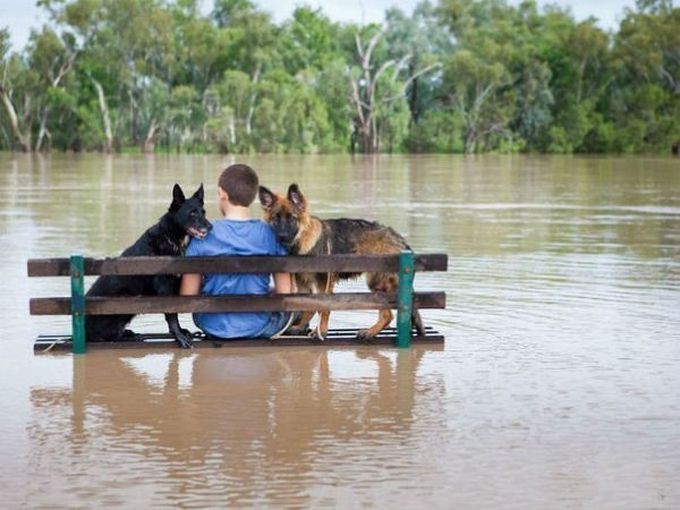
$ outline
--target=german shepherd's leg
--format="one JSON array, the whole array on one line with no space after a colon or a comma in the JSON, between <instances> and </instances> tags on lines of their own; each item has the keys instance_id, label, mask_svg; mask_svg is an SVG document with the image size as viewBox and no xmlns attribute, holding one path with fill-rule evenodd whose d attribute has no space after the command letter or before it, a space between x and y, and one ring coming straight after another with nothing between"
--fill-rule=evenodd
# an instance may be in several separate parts
<instances>
[{"instance_id":1,"label":"german shepherd's leg","mask_svg":"<svg viewBox=\"0 0 680 510\"><path fill-rule=\"evenodd\" d=\"M181 328L178 319L177 313L165 314L165 319L168 325L169 332L182 348L191 348L193 343L192 339L188 330ZM166 296L177 295L179 290L179 278L171 276L160 275L154 276L153 287L158 296Z\"/></svg>"},{"instance_id":2,"label":"german shepherd's leg","mask_svg":"<svg viewBox=\"0 0 680 510\"><path fill-rule=\"evenodd\" d=\"M313 317L316 312L310 311L304 311L300 316L295 323L288 328L287 333L293 335L304 335L308 333L308 329L309 323Z\"/></svg>"},{"instance_id":3,"label":"german shepherd's leg","mask_svg":"<svg viewBox=\"0 0 680 510\"><path fill-rule=\"evenodd\" d=\"M288 329L286 333L290 335L307 335L309 331L308 325L316 312L310 311L306 311L301 313L300 317ZM313 291L312 287L309 283L308 278L306 274L295 274L296 293L310 293Z\"/></svg>"},{"instance_id":4,"label":"german shepherd's leg","mask_svg":"<svg viewBox=\"0 0 680 510\"><path fill-rule=\"evenodd\" d=\"M368 288L374 292L394 292L398 287L397 275L392 273L366 273ZM379 310L379 316L377 321L374 325L367 329L361 330L356 334L359 340L367 341L372 339L386 327L389 325L393 317L392 311L388 309Z\"/></svg>"},{"instance_id":5,"label":"german shepherd's leg","mask_svg":"<svg viewBox=\"0 0 680 510\"><path fill-rule=\"evenodd\" d=\"M393 318L392 311L388 309L384 309L379 311L379 316L378 321L374 325L367 329L361 330L357 333L357 339L364 341L370 341L386 327L390 324Z\"/></svg>"},{"instance_id":6,"label":"german shepherd's leg","mask_svg":"<svg viewBox=\"0 0 680 510\"><path fill-rule=\"evenodd\" d=\"M325 340L328 332L330 314L330 310L320 311L320 317L318 325L312 335L316 340ZM317 285L318 285L320 293L328 294L332 294L336 283L336 276L330 272L322 276L319 276Z\"/></svg>"}]
</instances>

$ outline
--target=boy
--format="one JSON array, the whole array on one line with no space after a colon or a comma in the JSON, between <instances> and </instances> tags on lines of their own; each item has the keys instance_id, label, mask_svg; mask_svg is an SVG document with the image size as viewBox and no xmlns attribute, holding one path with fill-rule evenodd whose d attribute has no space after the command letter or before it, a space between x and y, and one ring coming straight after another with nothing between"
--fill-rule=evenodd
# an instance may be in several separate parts
<instances>
[{"instance_id":1,"label":"boy","mask_svg":"<svg viewBox=\"0 0 680 510\"><path fill-rule=\"evenodd\" d=\"M287 255L286 250L279 244L271 227L262 221L250 217L249 208L258 193L259 181L253 169L243 164L234 164L225 169L219 177L218 186L218 206L225 219L214 221L212 230L202 239L192 239L186 251L186 256L254 255ZM193 317L196 325L210 337L220 339L243 338L270 338L279 334L289 325L291 314L282 312L242 313L195 313ZM204 274L183 274L180 290L181 295L205 295L246 294L261 295L269 293L269 273L251 274ZM274 278L276 293L290 293L292 286L291 276L287 273L275 273Z\"/></svg>"}]
</instances>

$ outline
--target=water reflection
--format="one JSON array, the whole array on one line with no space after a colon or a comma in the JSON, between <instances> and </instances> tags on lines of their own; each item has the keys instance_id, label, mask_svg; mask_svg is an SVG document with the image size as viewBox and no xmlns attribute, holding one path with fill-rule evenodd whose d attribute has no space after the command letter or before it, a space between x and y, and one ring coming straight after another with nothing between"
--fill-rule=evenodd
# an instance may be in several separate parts
<instances>
[{"instance_id":1,"label":"water reflection","mask_svg":"<svg viewBox=\"0 0 680 510\"><path fill-rule=\"evenodd\" d=\"M31 486L30 506L48 503L58 493L68 501L78 497L82 504L125 501L118 489L134 479L142 486L158 484L163 489L144 495L135 503L188 505L220 501L229 505L259 504L305 506L313 502L304 481L330 484L334 478L363 478L340 464L333 466L334 472L317 472L318 460L329 456L336 461L348 442L371 449L390 438L412 437L416 396L433 392L441 396L445 393L442 378L417 378L418 368L427 351L420 347L407 351L383 350L333 350L319 349L256 350L233 351L227 349L189 354L178 352L158 354L127 353L115 358L95 352L73 359L73 388L32 388L33 413L29 426L31 471L51 474ZM398 450L381 460L398 466L406 461ZM90 457L92 442L102 447L102 458ZM389 470L384 471L384 481L390 482ZM358 465L370 465L358 457Z\"/></svg>"}]
</instances>

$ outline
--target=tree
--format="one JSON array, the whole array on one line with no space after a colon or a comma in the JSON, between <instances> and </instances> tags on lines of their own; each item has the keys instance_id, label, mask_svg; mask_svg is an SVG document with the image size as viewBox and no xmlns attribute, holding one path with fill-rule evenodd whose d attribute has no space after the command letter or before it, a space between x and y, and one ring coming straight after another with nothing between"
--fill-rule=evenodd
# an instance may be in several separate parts
<instances>
[{"instance_id":1,"label":"tree","mask_svg":"<svg viewBox=\"0 0 680 510\"><path fill-rule=\"evenodd\" d=\"M31 125L33 113L32 101L35 91L37 78L35 74L30 71L23 60L16 54L9 54L9 33L8 29L1 29L0 34L0 63L1 67L0 86L0 100L2 101L11 130L22 151L27 152L32 148L31 139L32 141Z\"/></svg>"},{"instance_id":2,"label":"tree","mask_svg":"<svg viewBox=\"0 0 680 510\"><path fill-rule=\"evenodd\" d=\"M437 17L434 7L428 0L424 0L417 4L410 16L397 7L393 7L387 10L385 14L387 28L385 35L388 57L399 60L403 55L410 55L407 64L407 75L415 75L420 68L438 63L443 56L451 53L456 49L451 36L446 28ZM409 110L411 127L419 121L424 112L438 106L434 104L436 100L436 90L441 81L441 73L432 72L417 76L411 81L406 91Z\"/></svg>"},{"instance_id":3,"label":"tree","mask_svg":"<svg viewBox=\"0 0 680 510\"><path fill-rule=\"evenodd\" d=\"M607 102L609 127L617 135L607 138L609 150L638 151L653 149L665 152L680 139L680 127L677 120L680 114L680 36L677 27L680 22L680 8L674 8L671 2L662 0L637 1L637 10L628 10L614 39L613 55L617 72L613 76L613 90Z\"/></svg>"},{"instance_id":4,"label":"tree","mask_svg":"<svg viewBox=\"0 0 680 510\"><path fill-rule=\"evenodd\" d=\"M409 75L404 79L400 78L413 55L407 54L398 59L386 59L379 64L375 62L374 56L377 47L384 35L385 29L380 27L370 38L367 43L363 43L362 36L359 32L355 32L356 52L358 66L352 69L349 76L351 91L350 99L355 112L353 121L354 129L353 135L362 153L373 153L379 150L380 141L378 126L381 116L396 102L402 100L409 85L417 78L438 67L440 63L433 63ZM390 88L384 85L390 83Z\"/></svg>"},{"instance_id":5,"label":"tree","mask_svg":"<svg viewBox=\"0 0 680 510\"><path fill-rule=\"evenodd\" d=\"M209 16L202 13L199 0L38 0L48 22L34 30L26 47L11 51L7 30L0 31L0 149L41 150L164 150L233 152L422 151L448 152L523 151L558 152L665 151L680 139L680 12L670 0L639 0L634 9L626 9L618 31L604 32L593 18L577 22L569 10L550 3L540 9L535 0L437 0L421 0L410 14L396 7L385 11L385 23L366 26L331 21L319 8L297 7L290 18L277 24L251 0L216 0Z\"/></svg>"}]
</instances>

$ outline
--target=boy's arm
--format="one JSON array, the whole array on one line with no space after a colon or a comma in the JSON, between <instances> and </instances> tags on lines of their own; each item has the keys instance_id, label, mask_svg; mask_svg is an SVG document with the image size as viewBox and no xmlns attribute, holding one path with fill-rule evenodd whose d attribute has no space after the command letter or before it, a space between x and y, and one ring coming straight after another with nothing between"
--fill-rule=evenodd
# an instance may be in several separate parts
<instances>
[{"instance_id":1,"label":"boy's arm","mask_svg":"<svg viewBox=\"0 0 680 510\"><path fill-rule=\"evenodd\" d=\"M292 279L290 273L274 273L274 279L275 287L274 292L277 294L289 294L293 292L292 287Z\"/></svg>"},{"instance_id":2,"label":"boy's arm","mask_svg":"<svg viewBox=\"0 0 680 510\"><path fill-rule=\"evenodd\" d=\"M181 281L180 290L179 294L187 296L200 295L200 290L202 278L202 274L183 274Z\"/></svg>"}]
</instances>

